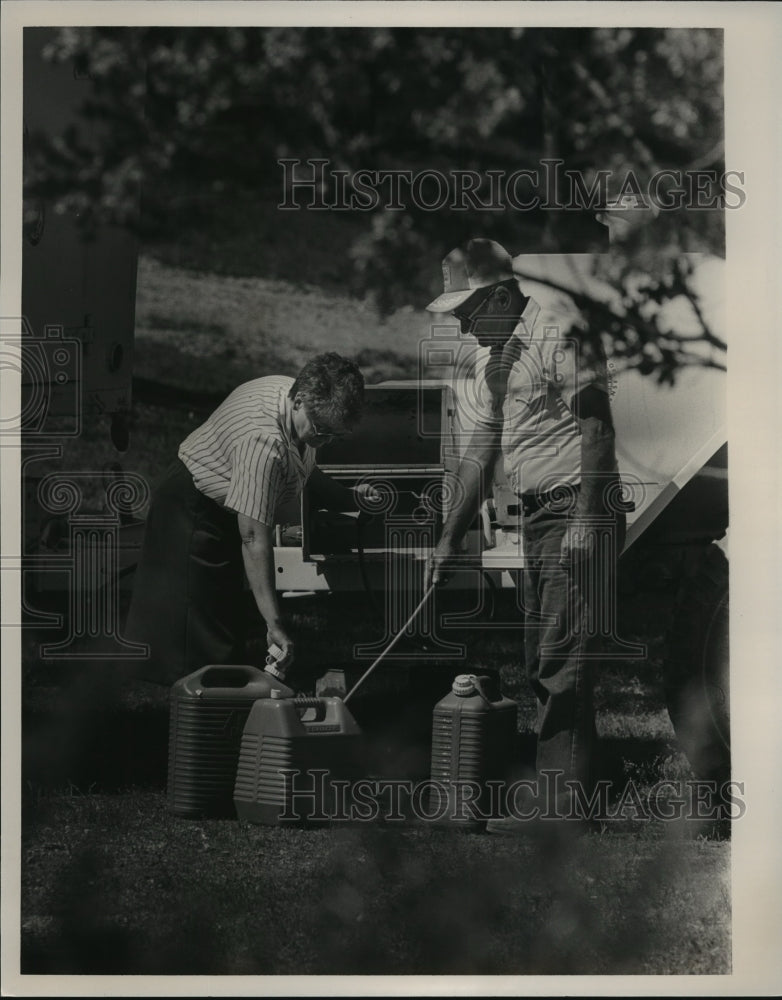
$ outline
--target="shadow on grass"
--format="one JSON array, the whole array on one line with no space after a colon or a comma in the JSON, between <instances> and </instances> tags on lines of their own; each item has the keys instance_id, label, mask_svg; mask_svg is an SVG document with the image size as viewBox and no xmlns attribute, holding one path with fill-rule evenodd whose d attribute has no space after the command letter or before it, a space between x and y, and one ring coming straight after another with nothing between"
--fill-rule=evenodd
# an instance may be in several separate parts
<instances>
[{"instance_id":1,"label":"shadow on grass","mask_svg":"<svg viewBox=\"0 0 782 1000\"><path fill-rule=\"evenodd\" d=\"M133 380L133 396L136 403L197 411L204 419L237 386L251 379L272 375L296 376L305 361L319 353L332 349L330 344L313 345L303 350L299 345L258 348L249 363L238 346L223 345L217 333L209 334L215 340L214 351L200 356L183 353L177 344L166 342L165 329L156 332L157 339L139 337L138 360ZM368 385L389 380L415 378L419 375L418 358L387 349L365 348L354 355ZM167 328L173 324L169 319Z\"/></svg>"},{"instance_id":2,"label":"shadow on grass","mask_svg":"<svg viewBox=\"0 0 782 1000\"><path fill-rule=\"evenodd\" d=\"M92 708L65 714L53 710L45 712L24 712L22 719L23 749L23 783L25 788L75 788L82 791L115 792L134 787L160 788L165 784L168 732L168 712L166 708L145 707L129 710Z\"/></svg>"},{"instance_id":3,"label":"shadow on grass","mask_svg":"<svg viewBox=\"0 0 782 1000\"><path fill-rule=\"evenodd\" d=\"M166 817L159 797L137 797L102 804L101 832L81 830L80 825L96 825L95 816L60 803L49 818L49 835L70 819L68 858L54 870L52 881L36 891L36 908L25 924L21 966L27 974L128 974L289 975L711 973L728 971L723 845L706 845L669 837L664 830L652 838L605 835L577 840L545 834L510 842L481 834L359 826L316 832L216 822L182 822Z\"/></svg>"}]
</instances>

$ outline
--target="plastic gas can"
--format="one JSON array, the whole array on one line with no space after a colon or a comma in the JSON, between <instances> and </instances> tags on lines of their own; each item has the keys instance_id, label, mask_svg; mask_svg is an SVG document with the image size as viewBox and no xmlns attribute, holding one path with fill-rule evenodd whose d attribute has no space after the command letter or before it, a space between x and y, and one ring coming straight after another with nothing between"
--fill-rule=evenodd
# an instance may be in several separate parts
<instances>
[{"instance_id":1,"label":"plastic gas can","mask_svg":"<svg viewBox=\"0 0 782 1000\"><path fill-rule=\"evenodd\" d=\"M169 811L184 817L225 817L234 815L233 790L243 728L253 705L258 699L268 699L273 692L291 698L294 692L278 679L265 671L249 665L207 665L173 684L170 694L168 778L167 798Z\"/></svg>"},{"instance_id":2,"label":"plastic gas can","mask_svg":"<svg viewBox=\"0 0 782 1000\"><path fill-rule=\"evenodd\" d=\"M512 760L517 736L517 703L501 694L498 683L492 677L461 674L454 679L451 691L434 707L432 728L430 820L471 829L481 828L492 811L491 790L487 783L503 779Z\"/></svg>"},{"instance_id":3,"label":"plastic gas can","mask_svg":"<svg viewBox=\"0 0 782 1000\"><path fill-rule=\"evenodd\" d=\"M238 818L259 824L282 825L326 822L344 816L351 781L360 776L361 746L362 738L360 729L340 697L284 698L273 692L270 699L256 702L247 719L242 737L234 793L234 804Z\"/></svg>"}]
</instances>

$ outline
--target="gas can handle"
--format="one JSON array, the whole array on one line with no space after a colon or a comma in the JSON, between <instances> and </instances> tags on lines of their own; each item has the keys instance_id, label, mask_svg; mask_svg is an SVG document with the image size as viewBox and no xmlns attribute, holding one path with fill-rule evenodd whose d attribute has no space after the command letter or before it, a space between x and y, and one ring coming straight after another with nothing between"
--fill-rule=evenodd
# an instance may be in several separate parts
<instances>
[{"instance_id":1,"label":"gas can handle","mask_svg":"<svg viewBox=\"0 0 782 1000\"><path fill-rule=\"evenodd\" d=\"M241 664L217 665L209 665L201 674L198 680L199 686L213 690L228 690L246 687L262 676L256 666Z\"/></svg>"},{"instance_id":2,"label":"gas can handle","mask_svg":"<svg viewBox=\"0 0 782 1000\"><path fill-rule=\"evenodd\" d=\"M303 715L306 710L315 709L316 715L314 719L306 721L321 721L326 716L326 704L324 700L319 698L305 697L294 698L294 705L299 712Z\"/></svg>"},{"instance_id":3,"label":"gas can handle","mask_svg":"<svg viewBox=\"0 0 782 1000\"><path fill-rule=\"evenodd\" d=\"M494 704L499 698L492 699L485 689L484 682L488 680L488 677L471 675L476 690L485 703L489 705Z\"/></svg>"}]
</instances>

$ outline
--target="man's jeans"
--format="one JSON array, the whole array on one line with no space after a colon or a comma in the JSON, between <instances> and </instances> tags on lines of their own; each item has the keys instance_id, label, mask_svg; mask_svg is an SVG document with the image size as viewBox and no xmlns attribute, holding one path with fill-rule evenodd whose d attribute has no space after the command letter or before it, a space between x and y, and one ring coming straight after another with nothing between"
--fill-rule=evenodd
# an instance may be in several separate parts
<instances>
[{"instance_id":1,"label":"man's jeans","mask_svg":"<svg viewBox=\"0 0 782 1000\"><path fill-rule=\"evenodd\" d=\"M560 551L569 517L544 506L523 516L523 534L525 557L521 596L525 615L524 649L527 674L538 701L537 774L545 770L561 772L560 781L576 780L588 795L594 779L593 767L596 733L593 700L593 671L605 630L604 603L615 599L615 563L624 541L625 515L607 515L595 529L596 548L593 555L576 565L560 566ZM564 805L570 800L566 794L556 797Z\"/></svg>"}]
</instances>

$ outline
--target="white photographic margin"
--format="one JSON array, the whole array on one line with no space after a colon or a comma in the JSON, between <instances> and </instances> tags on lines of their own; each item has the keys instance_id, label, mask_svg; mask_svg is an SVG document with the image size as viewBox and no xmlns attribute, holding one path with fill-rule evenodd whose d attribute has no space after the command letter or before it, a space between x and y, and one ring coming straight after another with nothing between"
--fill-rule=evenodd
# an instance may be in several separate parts
<instances>
[{"instance_id":1,"label":"white photographic margin","mask_svg":"<svg viewBox=\"0 0 782 1000\"><path fill-rule=\"evenodd\" d=\"M782 48L782 8L770 3L525 3L230 2L44 2L5 0L2 10L2 242L0 246L0 316L21 316L22 37L24 25L240 24L245 25L444 26L666 26L723 28L725 45L726 167L745 172L746 204L738 211L726 212L728 272L730 496L731 526L731 687L734 775L746 783L747 814L732 832L733 973L725 976L490 977L179 977L19 976L20 767L21 637L18 628L2 628L2 990L5 995L365 995L774 995L782 991L782 811L780 785L782 691L780 607L780 420L779 387L782 376L778 329L782 315L779 178L782 174L782 72L778 55ZM13 550L20 533L18 449L0 448L2 551ZM3 370L0 385L3 410L19 412L20 391L14 373ZM17 621L20 596L18 579L2 587L2 621Z\"/></svg>"}]
</instances>

